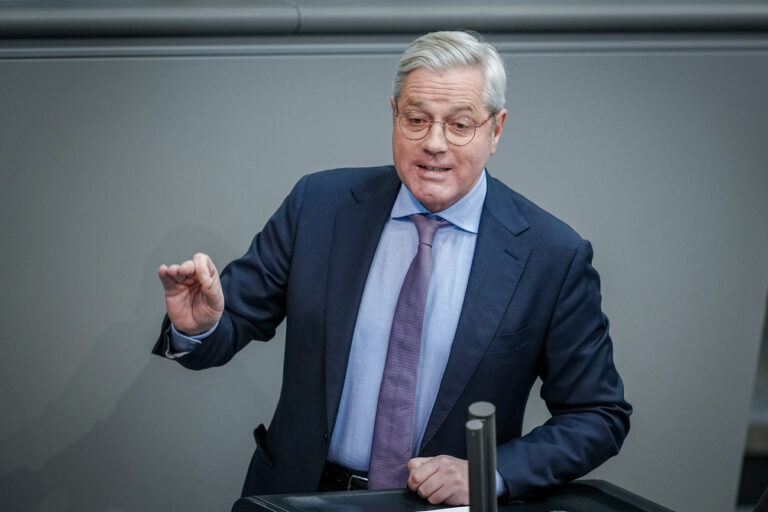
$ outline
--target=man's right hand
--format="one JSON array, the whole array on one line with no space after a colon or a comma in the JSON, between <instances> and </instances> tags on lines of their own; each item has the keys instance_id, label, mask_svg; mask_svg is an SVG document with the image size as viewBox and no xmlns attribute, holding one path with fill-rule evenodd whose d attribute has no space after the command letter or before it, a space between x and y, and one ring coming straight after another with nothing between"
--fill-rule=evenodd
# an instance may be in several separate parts
<instances>
[{"instance_id":1,"label":"man's right hand","mask_svg":"<svg viewBox=\"0 0 768 512\"><path fill-rule=\"evenodd\" d=\"M166 306L168 315L175 328L184 334L192 336L203 333L213 328L221 318L224 307L224 298L218 272L210 257L202 253L196 253L192 260L187 260L181 264L161 265L158 270L158 275L164 287Z\"/></svg>"}]
</instances>

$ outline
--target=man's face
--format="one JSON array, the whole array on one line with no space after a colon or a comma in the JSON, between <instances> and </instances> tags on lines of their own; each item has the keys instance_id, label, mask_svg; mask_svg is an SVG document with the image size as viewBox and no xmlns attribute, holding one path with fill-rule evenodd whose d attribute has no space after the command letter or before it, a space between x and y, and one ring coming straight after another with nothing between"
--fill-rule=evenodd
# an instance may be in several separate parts
<instances>
[{"instance_id":1,"label":"man's face","mask_svg":"<svg viewBox=\"0 0 768 512\"><path fill-rule=\"evenodd\" d=\"M441 124L434 123L424 138L417 140L406 138L400 129L397 118L393 118L393 158L398 175L414 196L431 212L438 212L454 204L470 191L479 179L488 160L495 152L507 113L503 110L495 115L495 128L492 120L478 128L472 141L463 146L456 146L446 141ZM484 84L484 78L481 69L474 67L459 67L440 72L418 67L406 76L397 105L391 98L393 109L400 114L410 111L423 113L432 120L445 121L468 117L476 125L486 120L490 114L482 100Z\"/></svg>"}]
</instances>

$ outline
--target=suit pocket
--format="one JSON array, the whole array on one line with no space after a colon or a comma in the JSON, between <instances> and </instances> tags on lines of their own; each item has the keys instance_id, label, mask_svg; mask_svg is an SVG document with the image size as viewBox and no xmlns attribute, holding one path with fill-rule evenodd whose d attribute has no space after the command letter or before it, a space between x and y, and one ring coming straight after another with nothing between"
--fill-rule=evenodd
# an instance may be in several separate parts
<instances>
[{"instance_id":1,"label":"suit pocket","mask_svg":"<svg viewBox=\"0 0 768 512\"><path fill-rule=\"evenodd\" d=\"M494 336L486 352L486 355L492 354L497 355L501 355L518 351L530 344L532 331L530 324L520 329L509 333L499 333Z\"/></svg>"},{"instance_id":2,"label":"suit pocket","mask_svg":"<svg viewBox=\"0 0 768 512\"><path fill-rule=\"evenodd\" d=\"M260 424L253 432L254 438L257 445L257 454L268 464L270 468L274 468L274 460L271 453L267 445L267 430L264 424Z\"/></svg>"}]
</instances>

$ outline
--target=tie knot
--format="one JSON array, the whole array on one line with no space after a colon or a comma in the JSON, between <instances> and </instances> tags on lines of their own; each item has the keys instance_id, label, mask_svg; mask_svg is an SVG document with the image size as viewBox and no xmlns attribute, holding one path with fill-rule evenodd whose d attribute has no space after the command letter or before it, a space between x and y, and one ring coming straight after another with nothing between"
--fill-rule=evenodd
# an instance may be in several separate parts
<instances>
[{"instance_id":1,"label":"tie knot","mask_svg":"<svg viewBox=\"0 0 768 512\"><path fill-rule=\"evenodd\" d=\"M424 214L415 214L410 216L416 227L420 244L425 244L431 246L436 232L441 227L451 225L449 221L442 219L429 217Z\"/></svg>"}]
</instances>

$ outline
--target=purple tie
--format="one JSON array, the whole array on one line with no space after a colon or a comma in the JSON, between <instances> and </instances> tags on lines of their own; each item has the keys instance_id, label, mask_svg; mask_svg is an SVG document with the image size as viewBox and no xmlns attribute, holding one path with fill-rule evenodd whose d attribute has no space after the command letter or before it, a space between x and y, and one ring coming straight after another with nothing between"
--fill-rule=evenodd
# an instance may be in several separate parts
<instances>
[{"instance_id":1,"label":"purple tie","mask_svg":"<svg viewBox=\"0 0 768 512\"><path fill-rule=\"evenodd\" d=\"M419 240L418 250L405 276L395 309L389 340L388 350L379 395L374 429L368 478L368 489L393 489L406 487L409 474L407 464L411 457L413 433L415 395L425 308L432 264L432 241L438 228L452 224L446 220L429 218L422 214L415 214L410 216L417 229Z\"/></svg>"}]
</instances>

